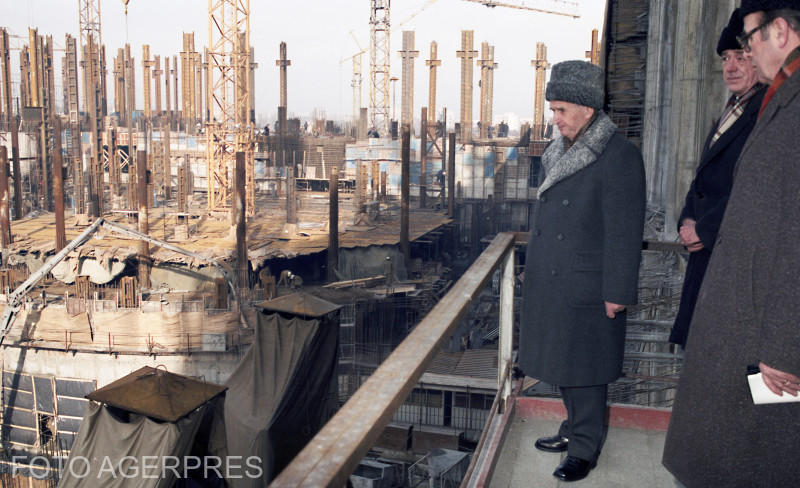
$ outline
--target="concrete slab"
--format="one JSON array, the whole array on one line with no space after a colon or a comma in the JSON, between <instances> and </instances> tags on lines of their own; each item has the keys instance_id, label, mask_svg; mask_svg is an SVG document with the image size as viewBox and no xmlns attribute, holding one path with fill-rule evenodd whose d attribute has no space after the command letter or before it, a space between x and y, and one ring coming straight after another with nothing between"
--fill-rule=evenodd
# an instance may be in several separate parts
<instances>
[{"instance_id":1,"label":"concrete slab","mask_svg":"<svg viewBox=\"0 0 800 488\"><path fill-rule=\"evenodd\" d=\"M665 435L664 431L631 429L611 427L597 466L586 479L571 483L563 483L551 475L553 471L567 453L548 453L537 450L534 446L535 440L541 436L552 435L557 432L560 422L552 419L528 418L517 416L513 421L507 436L491 481L488 486L492 488L571 487L614 488L633 487L672 488L676 486L673 477L660 465Z\"/></svg>"}]
</instances>

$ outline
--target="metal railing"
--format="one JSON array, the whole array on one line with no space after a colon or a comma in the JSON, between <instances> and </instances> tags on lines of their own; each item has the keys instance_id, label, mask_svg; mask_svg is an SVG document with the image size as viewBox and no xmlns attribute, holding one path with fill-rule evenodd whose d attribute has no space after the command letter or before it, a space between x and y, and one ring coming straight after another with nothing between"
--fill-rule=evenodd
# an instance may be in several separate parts
<instances>
[{"instance_id":1,"label":"metal railing","mask_svg":"<svg viewBox=\"0 0 800 488\"><path fill-rule=\"evenodd\" d=\"M494 269L501 268L499 356L498 367L498 400L495 406L500 411L504 410L506 401L511 392L511 374L514 278L514 234L504 233L498 235L459 280L407 337L270 485L276 487L319 486L344 486L348 478L391 420L394 413L408 396L444 342L467 313L472 303L491 279Z\"/></svg>"}]
</instances>

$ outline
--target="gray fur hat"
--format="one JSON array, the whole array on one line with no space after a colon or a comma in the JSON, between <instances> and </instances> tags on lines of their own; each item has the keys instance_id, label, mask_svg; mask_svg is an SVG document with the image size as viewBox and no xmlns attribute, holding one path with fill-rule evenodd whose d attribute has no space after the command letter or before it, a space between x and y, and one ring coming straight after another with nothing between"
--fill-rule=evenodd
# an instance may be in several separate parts
<instances>
[{"instance_id":1,"label":"gray fur hat","mask_svg":"<svg viewBox=\"0 0 800 488\"><path fill-rule=\"evenodd\" d=\"M551 74L545 93L547 101L563 101L602 110L604 102L604 74L603 69L587 61L571 60L553 65Z\"/></svg>"}]
</instances>

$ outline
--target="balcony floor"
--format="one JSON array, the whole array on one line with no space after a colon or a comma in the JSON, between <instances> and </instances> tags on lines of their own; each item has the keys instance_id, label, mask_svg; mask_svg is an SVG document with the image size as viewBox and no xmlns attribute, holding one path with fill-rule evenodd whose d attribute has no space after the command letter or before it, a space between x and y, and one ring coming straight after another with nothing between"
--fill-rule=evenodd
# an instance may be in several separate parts
<instances>
[{"instance_id":1,"label":"balcony floor","mask_svg":"<svg viewBox=\"0 0 800 488\"><path fill-rule=\"evenodd\" d=\"M664 412L659 410L644 410L645 418L652 412L662 418L656 422L662 424L653 430L645 425L653 419L642 421L641 410L633 409L640 421L634 428L619 427L619 425L635 426L619 419L626 414L627 407L612 407L611 415L612 419L606 442L595 469L584 480L570 483L561 482L551 474L567 453L548 453L537 450L533 444L538 437L556 434L562 417L559 411L560 401L519 398L515 415L512 419L491 481L488 486L492 488L543 487L591 487L595 488L630 487L675 488L674 477L660 464L665 436ZM527 406L523 403L532 401L537 403Z\"/></svg>"}]
</instances>

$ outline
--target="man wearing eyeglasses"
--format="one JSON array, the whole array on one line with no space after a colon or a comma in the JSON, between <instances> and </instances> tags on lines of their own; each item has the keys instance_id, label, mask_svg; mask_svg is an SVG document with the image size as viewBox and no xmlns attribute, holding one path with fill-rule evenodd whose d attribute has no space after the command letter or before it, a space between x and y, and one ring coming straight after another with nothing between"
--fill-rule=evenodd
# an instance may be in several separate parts
<instances>
[{"instance_id":1,"label":"man wearing eyeglasses","mask_svg":"<svg viewBox=\"0 0 800 488\"><path fill-rule=\"evenodd\" d=\"M740 13L737 8L732 14L718 41L716 52L721 57L724 83L732 93L720 118L713 125L706 139L696 173L685 199L685 204L678 220L680 240L690 254L684 280L679 309L669 340L685 347L691 321L696 301L733 185L734 167L749 134L755 124L766 86L758 83L758 76L751 60L747 58L736 37L744 29Z\"/></svg>"},{"instance_id":2,"label":"man wearing eyeglasses","mask_svg":"<svg viewBox=\"0 0 800 488\"><path fill-rule=\"evenodd\" d=\"M758 365L766 387L782 399L800 400L800 328L798 324L800 301L800 160L797 153L800 130L800 0L743 0L741 8L744 26L740 41L745 51L753 61L761 79L770 84L759 111L759 118L743 149L737 164L734 184L697 305L664 450L663 464L687 487L723 486L752 487L797 486L798 480L797 462L800 451L800 402L754 405L748 386L748 365Z\"/></svg>"}]
</instances>

